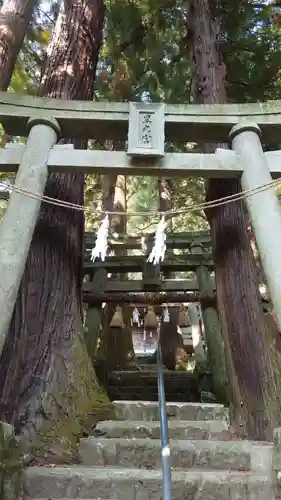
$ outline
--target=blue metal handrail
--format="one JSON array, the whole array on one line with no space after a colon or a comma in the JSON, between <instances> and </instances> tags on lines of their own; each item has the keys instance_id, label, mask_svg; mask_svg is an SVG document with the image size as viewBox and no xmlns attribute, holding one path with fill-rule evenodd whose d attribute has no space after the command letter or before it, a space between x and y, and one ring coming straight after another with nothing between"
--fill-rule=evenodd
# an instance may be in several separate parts
<instances>
[{"instance_id":1,"label":"blue metal handrail","mask_svg":"<svg viewBox=\"0 0 281 500\"><path fill-rule=\"evenodd\" d=\"M168 429L167 417L166 410L166 403L164 381L164 368L162 356L162 351L159 339L158 341L157 352L157 370L158 392L160 419L161 450L162 461L163 489L163 500L172 500L172 487L171 464L171 458L169 442Z\"/></svg>"}]
</instances>

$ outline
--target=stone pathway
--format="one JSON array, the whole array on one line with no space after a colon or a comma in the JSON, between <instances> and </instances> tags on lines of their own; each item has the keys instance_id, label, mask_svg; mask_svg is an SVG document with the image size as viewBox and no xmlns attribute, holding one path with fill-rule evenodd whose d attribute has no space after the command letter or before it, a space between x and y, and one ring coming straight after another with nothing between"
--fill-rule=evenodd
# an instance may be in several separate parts
<instances>
[{"instance_id":1,"label":"stone pathway","mask_svg":"<svg viewBox=\"0 0 281 500\"><path fill-rule=\"evenodd\" d=\"M26 470L25 477L25 494L32 500L80 499L119 500L163 500L160 448L160 426L158 414L158 402L117 401L116 405L118 421L101 422L96 428L92 437L81 439L79 448L81 464L71 466L50 468L44 467L33 467ZM173 500L275 500L271 488L271 473L272 445L268 443L259 443L247 441L233 441L228 430L228 410L221 405L193 403L167 403L172 464Z\"/></svg>"}]
</instances>

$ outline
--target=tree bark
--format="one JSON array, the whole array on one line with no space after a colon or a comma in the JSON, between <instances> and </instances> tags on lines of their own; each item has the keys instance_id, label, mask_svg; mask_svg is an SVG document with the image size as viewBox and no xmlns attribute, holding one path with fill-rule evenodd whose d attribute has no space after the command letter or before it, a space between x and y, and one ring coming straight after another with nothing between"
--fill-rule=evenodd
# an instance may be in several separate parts
<instances>
[{"instance_id":1,"label":"tree bark","mask_svg":"<svg viewBox=\"0 0 281 500\"><path fill-rule=\"evenodd\" d=\"M7 90L10 83L17 59L19 53L22 47L28 26L31 20L35 5L36 5L36 0L4 0L0 12L0 90Z\"/></svg>"},{"instance_id":2,"label":"tree bark","mask_svg":"<svg viewBox=\"0 0 281 500\"><path fill-rule=\"evenodd\" d=\"M33 453L40 462L49 461L51 456L53 462L71 460L75 454L77 438L91 413L94 420L106 417L111 413L111 406L106 396L99 387L83 341L81 284L82 279L84 218L82 212L43 204L33 239L6 344L3 351L0 368L1 418L10 422L34 445ZM63 0L50 48L48 58L40 89L40 95L58 98L91 100L93 96L93 86L97 61L102 35L104 9L103 0ZM44 194L58 199L83 204L84 175L51 174ZM40 431L40 444L31 439ZM79 148L87 146L83 143L75 143Z\"/></svg>"},{"instance_id":3,"label":"tree bark","mask_svg":"<svg viewBox=\"0 0 281 500\"><path fill-rule=\"evenodd\" d=\"M135 363L135 357L132 338L131 315L131 307L127 304L122 304L122 311L123 319L125 326L123 329L109 327L113 315L115 311L115 305L107 304L106 311L106 322L104 326L104 347L106 366L108 372L117 369L121 370L127 368ZM126 212L126 177L123 175L117 175L115 184L112 211ZM111 232L123 235L126 233L126 217L118 214L111 216L110 224ZM126 274L122 273L118 273L111 276L110 280L126 280ZM120 256L124 255L124 250L115 250L115 254Z\"/></svg>"},{"instance_id":4,"label":"tree bark","mask_svg":"<svg viewBox=\"0 0 281 500\"><path fill-rule=\"evenodd\" d=\"M88 352L92 362L105 375L105 356L104 333L104 327L106 315L102 313L102 304L92 305L94 304L89 304L87 312L86 327L89 330L84 330L84 335ZM117 176L115 175L104 175L102 180L103 188L103 201L102 205L104 210L112 211L113 205L115 187ZM104 292L108 280L107 275L108 274L106 268L99 268L94 274L92 278L95 293L99 294ZM110 145L110 149L112 149L112 141L107 141ZM102 214L100 219L104 219L104 214ZM102 325L102 329L100 329L100 325Z\"/></svg>"},{"instance_id":5,"label":"tree bark","mask_svg":"<svg viewBox=\"0 0 281 500\"><path fill-rule=\"evenodd\" d=\"M272 439L273 428L280 420L280 383L281 363L274 344L270 339L264 320L259 295L256 267L247 232L248 216L243 202L227 204L211 210L207 214L211 227L214 251L218 307L222 324L231 391L231 397L234 409L236 427L240 422L240 431L253 439ZM194 102L202 104L223 103L227 101L225 82L225 68L219 49L219 31L220 25L216 12L211 10L212 3L207 0L189 1L188 24L188 44L192 59L193 75L193 94ZM239 180L211 179L207 188L207 200L214 200L240 191ZM217 145L206 144L204 150L212 153Z\"/></svg>"}]
</instances>

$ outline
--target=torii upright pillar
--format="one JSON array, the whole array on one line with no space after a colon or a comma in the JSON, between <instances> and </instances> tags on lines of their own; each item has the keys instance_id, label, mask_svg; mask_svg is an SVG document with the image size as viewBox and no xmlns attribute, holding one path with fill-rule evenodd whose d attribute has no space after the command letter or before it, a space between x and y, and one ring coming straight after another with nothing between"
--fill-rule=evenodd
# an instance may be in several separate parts
<instances>
[{"instance_id":1,"label":"torii upright pillar","mask_svg":"<svg viewBox=\"0 0 281 500\"><path fill-rule=\"evenodd\" d=\"M52 118L45 119L37 118L29 120L28 126L29 134L24 153L18 171L15 182L15 187L38 194L39 198L32 198L18 192L12 192L2 221L0 225L0 354L1 354L12 316L35 227L39 214L41 203L40 197L43 195L48 175L47 163L50 151L57 141L60 130L58 122Z\"/></svg>"},{"instance_id":2,"label":"torii upright pillar","mask_svg":"<svg viewBox=\"0 0 281 500\"><path fill-rule=\"evenodd\" d=\"M281 260L280 256L281 242L281 208L274 187L270 187L262 191L245 198L255 235L271 298L275 311L279 329L281 332ZM230 133L230 139L232 147L240 158L243 168L243 173L241 179L242 190L249 190L257 188L272 182L272 177L260 141L261 131L257 124L253 123L240 123L233 127Z\"/></svg>"}]
</instances>

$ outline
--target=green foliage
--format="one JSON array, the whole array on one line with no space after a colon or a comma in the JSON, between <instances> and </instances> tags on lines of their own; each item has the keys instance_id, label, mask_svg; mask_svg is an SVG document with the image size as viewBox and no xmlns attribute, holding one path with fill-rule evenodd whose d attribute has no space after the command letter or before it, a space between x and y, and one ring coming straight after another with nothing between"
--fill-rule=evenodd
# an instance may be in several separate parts
<instances>
[{"instance_id":1,"label":"green foliage","mask_svg":"<svg viewBox=\"0 0 281 500\"><path fill-rule=\"evenodd\" d=\"M271 20L272 8L265 2L259 2L258 7L255 6L255 2L246 2L246 6L242 7L241 1L241 8L237 10L235 8L228 16L225 8L224 14L225 40L221 46L227 68L227 78L228 98L230 102L247 102L264 101L272 99L279 99L281 90L280 81L280 63L281 29L272 26Z\"/></svg>"},{"instance_id":2,"label":"green foliage","mask_svg":"<svg viewBox=\"0 0 281 500\"><path fill-rule=\"evenodd\" d=\"M127 101L132 100L139 101L145 97L155 102L162 101L169 103L188 103L190 99L190 66L184 4L178 0L136 0L132 3L125 0L105 0L106 14L103 46L100 55L95 85L95 98L101 100ZM281 68L281 30L271 19L272 9L267 1L225 0L210 0L213 15L221 19L221 31L218 42L222 51L227 72L226 82L229 102L261 101L281 98L280 72ZM39 83L41 70L44 63L46 47L58 12L59 1L47 3L39 2L16 67L10 90L35 94ZM158 207L157 182L145 177L128 177L127 182L127 206L130 211L149 211ZM184 208L204 201L204 184L202 179L175 179L173 183L173 208ZM100 216L96 210L102 206L102 177L98 175L88 175L85 181L85 202L86 226L88 230L97 227ZM208 227L203 212L188 212L173 219L173 230L194 230ZM138 233L142 231L153 231L158 217L138 216L128 218L127 229L129 233ZM91 148L104 148L92 140ZM197 145L185 145L177 151L187 147L191 151ZM169 143L167 150L175 150L175 145Z\"/></svg>"},{"instance_id":3,"label":"green foliage","mask_svg":"<svg viewBox=\"0 0 281 500\"><path fill-rule=\"evenodd\" d=\"M141 100L144 95L155 102L163 100L168 103L188 103L190 99L190 66L183 3L166 0L137 0L133 3L122 0L115 0L108 3L106 27L103 50L101 54L96 85L98 98L117 100ZM220 0L211 4L215 15L220 16L223 29L219 38L220 48L223 54L227 72L226 82L229 102L259 101L280 98L280 44L281 29L272 26L271 17L271 7L265 2L242 1ZM147 211L158 207L157 183L145 178L129 178L127 184L128 210ZM202 179L173 180L173 208L184 208L204 201L204 184ZM203 211L185 213L173 219L173 231L205 229L207 224ZM129 217L128 232L152 231L157 223L157 217ZM175 150L174 145L170 145L169 150Z\"/></svg>"}]
</instances>

